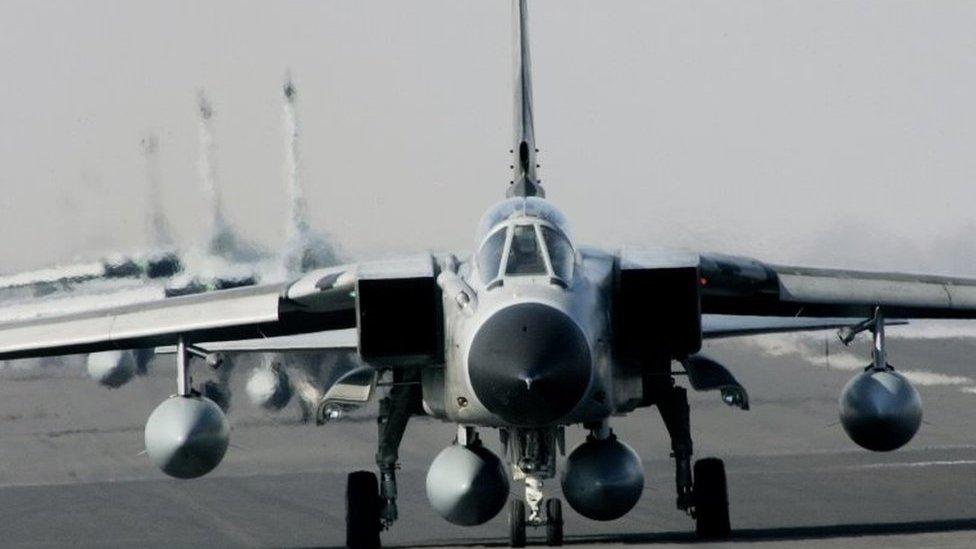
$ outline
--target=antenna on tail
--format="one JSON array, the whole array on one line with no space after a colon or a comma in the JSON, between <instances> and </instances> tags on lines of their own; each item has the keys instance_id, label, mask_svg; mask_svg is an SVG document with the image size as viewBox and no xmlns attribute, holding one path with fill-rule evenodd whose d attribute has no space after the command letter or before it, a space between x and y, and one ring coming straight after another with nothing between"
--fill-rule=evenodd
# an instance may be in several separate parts
<instances>
[{"instance_id":1,"label":"antenna on tail","mask_svg":"<svg viewBox=\"0 0 976 549\"><path fill-rule=\"evenodd\" d=\"M515 70L514 103L514 145L512 149L514 176L507 193L508 197L546 196L536 173L537 164L533 117L531 74L531 63L529 50L526 0L513 0L513 50Z\"/></svg>"}]
</instances>

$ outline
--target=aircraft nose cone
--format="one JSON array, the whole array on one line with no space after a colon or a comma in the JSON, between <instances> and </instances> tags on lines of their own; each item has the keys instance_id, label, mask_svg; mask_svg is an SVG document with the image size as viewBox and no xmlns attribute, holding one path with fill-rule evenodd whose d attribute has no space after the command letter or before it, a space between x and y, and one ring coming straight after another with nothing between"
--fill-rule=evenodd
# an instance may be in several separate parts
<instances>
[{"instance_id":1,"label":"aircraft nose cone","mask_svg":"<svg viewBox=\"0 0 976 549\"><path fill-rule=\"evenodd\" d=\"M472 342L468 357L469 376L476 396L493 413L513 424L530 426L547 424L567 414L577 405L589 384L591 372L591 353L584 334L573 320L557 309L537 303L524 303L502 309L487 319L477 332Z\"/></svg>"}]
</instances>

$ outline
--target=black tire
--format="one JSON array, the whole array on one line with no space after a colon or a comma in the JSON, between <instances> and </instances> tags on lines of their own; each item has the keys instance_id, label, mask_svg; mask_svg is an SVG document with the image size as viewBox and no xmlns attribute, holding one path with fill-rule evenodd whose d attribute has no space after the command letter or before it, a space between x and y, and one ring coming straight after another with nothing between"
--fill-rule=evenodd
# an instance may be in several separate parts
<instances>
[{"instance_id":1,"label":"black tire","mask_svg":"<svg viewBox=\"0 0 976 549\"><path fill-rule=\"evenodd\" d=\"M563 520L561 500L554 498L546 500L546 541L548 546L557 547L563 545Z\"/></svg>"},{"instance_id":2,"label":"black tire","mask_svg":"<svg viewBox=\"0 0 976 549\"><path fill-rule=\"evenodd\" d=\"M377 477L374 473L367 471L359 471L348 474L346 497L346 546L351 549L375 549L380 547L380 506Z\"/></svg>"},{"instance_id":3,"label":"black tire","mask_svg":"<svg viewBox=\"0 0 976 549\"><path fill-rule=\"evenodd\" d=\"M521 500L514 499L510 501L509 512L510 540L510 547L520 548L526 546L526 516L525 503Z\"/></svg>"},{"instance_id":4,"label":"black tire","mask_svg":"<svg viewBox=\"0 0 976 549\"><path fill-rule=\"evenodd\" d=\"M694 493L696 532L699 538L706 539L724 539L729 538L731 534L726 476L723 461L717 458L704 458L696 462L694 468Z\"/></svg>"}]
</instances>

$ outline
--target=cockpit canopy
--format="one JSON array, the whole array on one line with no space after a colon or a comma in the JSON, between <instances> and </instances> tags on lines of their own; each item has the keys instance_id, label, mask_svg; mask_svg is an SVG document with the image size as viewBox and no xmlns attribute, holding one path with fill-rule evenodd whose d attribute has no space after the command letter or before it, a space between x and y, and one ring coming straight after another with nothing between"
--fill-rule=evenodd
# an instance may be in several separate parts
<instances>
[{"instance_id":1,"label":"cockpit canopy","mask_svg":"<svg viewBox=\"0 0 976 549\"><path fill-rule=\"evenodd\" d=\"M565 230L565 219L559 211L546 201L535 197L515 197L500 203L491 209L483 218L479 228L480 248L476 256L478 271L483 282L489 283L501 277L524 276L547 276L560 281L565 285L572 281L575 258L575 253Z\"/></svg>"}]
</instances>

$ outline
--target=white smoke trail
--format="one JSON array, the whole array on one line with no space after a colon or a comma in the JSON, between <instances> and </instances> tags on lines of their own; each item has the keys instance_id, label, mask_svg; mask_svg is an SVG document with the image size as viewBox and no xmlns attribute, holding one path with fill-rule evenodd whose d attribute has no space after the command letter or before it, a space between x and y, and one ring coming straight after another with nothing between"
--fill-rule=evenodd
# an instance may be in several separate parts
<instances>
[{"instance_id":1,"label":"white smoke trail","mask_svg":"<svg viewBox=\"0 0 976 549\"><path fill-rule=\"evenodd\" d=\"M240 239L225 220L222 197L217 182L216 145L213 121L215 111L205 93L201 90L198 103L199 123L199 152L198 165L201 190L205 200L209 205L211 226L209 233L209 240L206 245L206 252L211 256L218 256L236 263L250 262L255 264L267 255L255 246Z\"/></svg>"},{"instance_id":2,"label":"white smoke trail","mask_svg":"<svg viewBox=\"0 0 976 549\"><path fill-rule=\"evenodd\" d=\"M290 276L313 269L333 265L337 262L337 255L331 241L324 235L311 230L307 217L307 205L302 178L300 158L300 127L296 108L297 90L289 73L284 84L283 120L285 136L284 180L289 202L286 231L286 243L282 261L286 276Z\"/></svg>"},{"instance_id":3,"label":"white smoke trail","mask_svg":"<svg viewBox=\"0 0 976 549\"><path fill-rule=\"evenodd\" d=\"M158 158L159 140L155 134L151 133L142 139L141 144L142 151L146 164L146 174L149 193L148 197L150 210L150 214L148 218L149 224L150 237L153 244L159 248L172 246L172 235L166 218L162 210L161 183Z\"/></svg>"},{"instance_id":4,"label":"white smoke trail","mask_svg":"<svg viewBox=\"0 0 976 549\"><path fill-rule=\"evenodd\" d=\"M296 89L289 74L284 85L284 94L283 115L285 134L285 151L284 174L286 190L288 194L289 204L288 224L286 228L286 236L289 242L297 241L308 228L306 216L306 204L303 189L299 180L299 128L296 110Z\"/></svg>"},{"instance_id":5,"label":"white smoke trail","mask_svg":"<svg viewBox=\"0 0 976 549\"><path fill-rule=\"evenodd\" d=\"M214 247L226 229L219 190L216 183L217 173L215 159L216 147L214 138L213 117L214 113L213 106L202 89L199 93L198 111L199 115L198 126L199 143L198 162L199 179L204 197L209 206L211 223L210 232L210 246Z\"/></svg>"}]
</instances>

